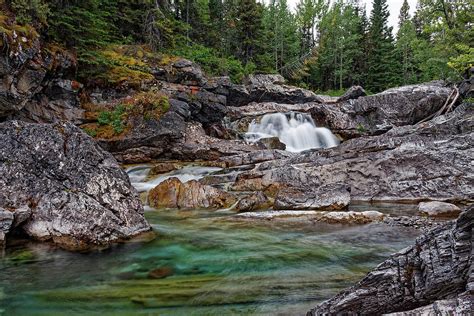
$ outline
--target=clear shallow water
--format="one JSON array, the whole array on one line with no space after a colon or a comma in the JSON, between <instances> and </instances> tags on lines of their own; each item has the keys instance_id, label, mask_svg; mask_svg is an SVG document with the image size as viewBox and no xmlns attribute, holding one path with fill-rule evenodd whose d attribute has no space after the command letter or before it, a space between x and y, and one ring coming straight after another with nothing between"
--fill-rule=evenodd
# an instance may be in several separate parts
<instances>
[{"instance_id":1,"label":"clear shallow water","mask_svg":"<svg viewBox=\"0 0 474 316\"><path fill-rule=\"evenodd\" d=\"M338 226L303 222L235 221L227 214L200 212L152 212L146 214L158 236L154 241L122 244L105 251L82 254L65 252L43 244L31 243L19 243L8 248L0 264L0 315L221 315L225 314L254 315L278 314L285 315L302 315L319 301L328 298L340 290L354 283L391 253L403 248L412 242L418 232L409 229L393 228L380 224L360 226ZM160 279L149 278L154 269L156 277L169 275Z\"/></svg>"}]
</instances>

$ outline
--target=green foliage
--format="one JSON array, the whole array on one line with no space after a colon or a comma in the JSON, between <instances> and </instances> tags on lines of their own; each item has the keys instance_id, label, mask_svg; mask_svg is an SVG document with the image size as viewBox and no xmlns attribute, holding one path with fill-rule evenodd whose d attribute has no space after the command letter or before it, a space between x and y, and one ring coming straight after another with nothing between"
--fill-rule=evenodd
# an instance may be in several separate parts
<instances>
[{"instance_id":1,"label":"green foliage","mask_svg":"<svg viewBox=\"0 0 474 316\"><path fill-rule=\"evenodd\" d=\"M191 60L201 65L205 72L210 75L217 76L229 75L233 82L239 82L247 75L255 70L255 65L250 62L245 66L238 60L233 57L219 57L219 53L215 50L201 45L196 44L189 46L183 46L171 51L173 55L181 56Z\"/></svg>"},{"instance_id":2,"label":"green foliage","mask_svg":"<svg viewBox=\"0 0 474 316\"><path fill-rule=\"evenodd\" d=\"M358 123L356 127L356 130L360 133L365 133L367 131L364 125L360 123Z\"/></svg>"},{"instance_id":3,"label":"green foliage","mask_svg":"<svg viewBox=\"0 0 474 316\"><path fill-rule=\"evenodd\" d=\"M124 46L149 47L156 53L169 52L196 61L209 75L228 75L237 83L246 75L256 72L280 72L291 77L290 81L317 90L341 90L357 83L376 93L394 85L414 83L436 79L458 79L465 69L473 65L474 19L474 3L470 0L419 0L415 14L411 18L408 2L404 1L399 14L399 29L395 38L387 24L388 16L387 0L374 0L369 22L359 1L298 0L295 12L290 9L287 0L260 1L254 0L189 0L185 1L153 0L7 0L6 13L0 14L0 31L5 34L0 40L0 45L9 44L12 51L24 48L12 46L14 32L32 38L34 34L28 31L35 28L41 32L44 39L77 52L79 63L78 79L114 86L139 88L142 82L154 79L151 70L155 65L156 57L147 52L140 58L116 48Z\"/></svg>"},{"instance_id":4,"label":"green foliage","mask_svg":"<svg viewBox=\"0 0 474 316\"><path fill-rule=\"evenodd\" d=\"M449 63L448 61L448 66L449 66L454 69L460 73L462 73L474 66L474 47L469 47L468 45L462 44L456 44L456 49L461 53L457 56L453 57L451 57Z\"/></svg>"},{"instance_id":5,"label":"green foliage","mask_svg":"<svg viewBox=\"0 0 474 316\"><path fill-rule=\"evenodd\" d=\"M42 0L11 0L11 7L16 15L17 23L24 24L33 23L47 24L48 17L50 14L50 10L48 5Z\"/></svg>"},{"instance_id":6,"label":"green foliage","mask_svg":"<svg viewBox=\"0 0 474 316\"><path fill-rule=\"evenodd\" d=\"M99 125L110 125L113 129L116 134L121 134L124 130L123 119L124 121L123 115L124 115L126 111L126 107L123 105L117 105L114 110L110 111L103 111L99 113L97 121Z\"/></svg>"},{"instance_id":7,"label":"green foliage","mask_svg":"<svg viewBox=\"0 0 474 316\"><path fill-rule=\"evenodd\" d=\"M90 136L94 138L95 137L97 136L97 131L93 129L89 128L84 128L83 130Z\"/></svg>"}]
</instances>

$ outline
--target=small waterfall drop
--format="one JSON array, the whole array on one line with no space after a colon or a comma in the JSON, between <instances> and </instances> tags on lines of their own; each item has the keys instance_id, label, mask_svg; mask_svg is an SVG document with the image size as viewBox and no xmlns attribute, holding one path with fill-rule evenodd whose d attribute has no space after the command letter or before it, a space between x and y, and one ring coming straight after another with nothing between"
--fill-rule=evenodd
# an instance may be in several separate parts
<instances>
[{"instance_id":1,"label":"small waterfall drop","mask_svg":"<svg viewBox=\"0 0 474 316\"><path fill-rule=\"evenodd\" d=\"M282 143L286 144L286 151L299 152L309 149L318 148L328 148L337 146L339 142L329 129L322 127L317 127L309 114L292 112L287 114L279 113L265 114L259 122L254 120L249 126L248 132L245 135L245 139L251 142L255 142L263 138L274 137L278 137Z\"/></svg>"}]
</instances>

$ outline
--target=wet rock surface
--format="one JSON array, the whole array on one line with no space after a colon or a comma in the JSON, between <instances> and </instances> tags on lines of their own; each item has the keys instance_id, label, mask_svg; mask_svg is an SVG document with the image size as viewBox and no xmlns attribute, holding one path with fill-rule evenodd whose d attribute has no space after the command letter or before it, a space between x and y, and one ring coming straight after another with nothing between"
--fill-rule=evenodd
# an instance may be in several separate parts
<instances>
[{"instance_id":1,"label":"wet rock surface","mask_svg":"<svg viewBox=\"0 0 474 316\"><path fill-rule=\"evenodd\" d=\"M3 146L0 155L0 207L14 215L13 225L34 239L49 240L69 249L80 249L92 246L103 246L116 241L127 239L151 229L143 215L143 208L136 191L131 185L128 178L111 155L103 150L87 135L70 123L58 124L33 124L17 121L0 123L0 142Z\"/></svg>"},{"instance_id":2,"label":"wet rock surface","mask_svg":"<svg viewBox=\"0 0 474 316\"><path fill-rule=\"evenodd\" d=\"M334 297L322 303L307 313L307 315L352 314L379 314L399 312L403 315L423 314L428 312L441 311L451 314L467 315L473 311L472 298L472 286L474 281L473 268L473 255L472 250L474 239L473 229L474 221L474 206L463 212L457 220L434 229L417 238L415 245L407 248L393 255L373 270L356 285L338 294Z\"/></svg>"},{"instance_id":3,"label":"wet rock surface","mask_svg":"<svg viewBox=\"0 0 474 316\"><path fill-rule=\"evenodd\" d=\"M231 194L208 185L203 185L194 180L183 183L178 179L173 177L161 183L149 192L148 199L150 206L157 208L188 209L212 209L227 208L236 202L236 198Z\"/></svg>"},{"instance_id":4,"label":"wet rock surface","mask_svg":"<svg viewBox=\"0 0 474 316\"><path fill-rule=\"evenodd\" d=\"M419 213L426 216L431 217L451 217L456 218L460 214L461 210L460 208L453 204L442 202L436 201L431 202L421 202L418 206Z\"/></svg>"}]
</instances>

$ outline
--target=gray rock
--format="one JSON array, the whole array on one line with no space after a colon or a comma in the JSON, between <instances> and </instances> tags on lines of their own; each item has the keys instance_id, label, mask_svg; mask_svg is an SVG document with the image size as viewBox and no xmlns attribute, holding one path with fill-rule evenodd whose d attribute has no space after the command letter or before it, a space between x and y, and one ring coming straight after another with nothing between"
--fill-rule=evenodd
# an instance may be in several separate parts
<instances>
[{"instance_id":1,"label":"gray rock","mask_svg":"<svg viewBox=\"0 0 474 316\"><path fill-rule=\"evenodd\" d=\"M444 202L432 201L434 202L420 202L418 206L418 210L420 214L425 215L431 217L456 217L460 214L461 210L460 208L453 204Z\"/></svg>"},{"instance_id":2,"label":"gray rock","mask_svg":"<svg viewBox=\"0 0 474 316\"><path fill-rule=\"evenodd\" d=\"M277 183L301 192L300 188L310 188L308 192L315 188L343 183L349 187L351 200L356 201L419 202L425 200L440 200L472 202L474 198L474 166L471 161L474 154L474 117L472 107L442 117L426 124L396 128L384 135L353 139L342 143L339 147L297 155L290 158L273 159L259 165L259 177L264 184ZM306 200L301 196L301 201Z\"/></svg>"},{"instance_id":3,"label":"gray rock","mask_svg":"<svg viewBox=\"0 0 474 316\"><path fill-rule=\"evenodd\" d=\"M320 187L313 187L304 185L300 186L293 186L289 188L284 188L279 191L276 197L274 205L274 209L281 210L341 210L347 208L351 199L347 186L340 184L336 184L334 185L324 185Z\"/></svg>"},{"instance_id":4,"label":"gray rock","mask_svg":"<svg viewBox=\"0 0 474 316\"><path fill-rule=\"evenodd\" d=\"M103 150L87 135L70 123L56 124L33 124L17 121L10 121L0 124L0 143L2 147L0 154L0 207L13 211L16 225L31 237L40 240L50 240L68 249L79 249L94 246L103 246L151 230L143 215L143 207L136 191L131 185L128 178L111 155Z\"/></svg>"},{"instance_id":5,"label":"gray rock","mask_svg":"<svg viewBox=\"0 0 474 316\"><path fill-rule=\"evenodd\" d=\"M259 191L249 196L247 196L239 200L235 208L238 212L249 212L267 208L271 205L268 199L263 192Z\"/></svg>"},{"instance_id":6,"label":"gray rock","mask_svg":"<svg viewBox=\"0 0 474 316\"><path fill-rule=\"evenodd\" d=\"M360 97L365 96L367 95L364 89L360 86L352 86L340 97L337 100L337 102L341 102L359 98Z\"/></svg>"},{"instance_id":7,"label":"gray rock","mask_svg":"<svg viewBox=\"0 0 474 316\"><path fill-rule=\"evenodd\" d=\"M277 137L266 137L268 138L263 138L259 140L259 144L260 142L266 149L270 149L286 150L286 145L280 141L281 140Z\"/></svg>"},{"instance_id":8,"label":"gray rock","mask_svg":"<svg viewBox=\"0 0 474 316\"><path fill-rule=\"evenodd\" d=\"M41 47L39 37L32 36L24 43L20 37L13 38L14 43L10 43L10 47L17 47L13 50L5 49L0 51L0 96L0 118L12 116L17 119L23 119L35 122L52 122L62 119L77 120L82 117L77 95L77 90L71 88L71 80L76 74L76 61L74 56L66 51L59 50L53 53Z\"/></svg>"},{"instance_id":9,"label":"gray rock","mask_svg":"<svg viewBox=\"0 0 474 316\"><path fill-rule=\"evenodd\" d=\"M2 208L0 208L0 247L4 247L3 246L5 242L5 237L8 232L9 232L14 220L14 216L12 212L9 211Z\"/></svg>"},{"instance_id":10,"label":"gray rock","mask_svg":"<svg viewBox=\"0 0 474 316\"><path fill-rule=\"evenodd\" d=\"M445 102L452 90L437 83L428 83L391 89L378 94L369 96L361 96L356 99L341 99L336 103L329 103L323 100L315 99L297 100L300 102L286 102L280 97L256 99L256 103L251 103L241 107L230 107L228 117L233 127L239 126L240 121L248 121L248 118L254 118L269 113L296 111L309 113L317 125L329 128L335 133L341 135L345 140L363 135L377 135L382 134L395 127L412 125L420 121L429 115L439 110Z\"/></svg>"},{"instance_id":11,"label":"gray rock","mask_svg":"<svg viewBox=\"0 0 474 316\"><path fill-rule=\"evenodd\" d=\"M360 315L389 313L411 311L400 315L415 315L411 312L428 312L439 310L452 314L467 315L472 312L472 285L474 285L473 255L472 250L474 239L473 229L474 221L474 205L467 210L455 221L434 229L417 238L415 245L402 250L392 256L370 272L356 285L339 293L334 297L320 304L306 314L310 316L315 315Z\"/></svg>"}]
</instances>

